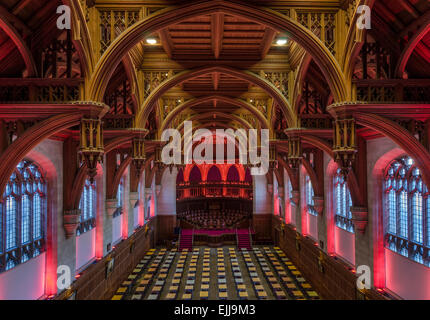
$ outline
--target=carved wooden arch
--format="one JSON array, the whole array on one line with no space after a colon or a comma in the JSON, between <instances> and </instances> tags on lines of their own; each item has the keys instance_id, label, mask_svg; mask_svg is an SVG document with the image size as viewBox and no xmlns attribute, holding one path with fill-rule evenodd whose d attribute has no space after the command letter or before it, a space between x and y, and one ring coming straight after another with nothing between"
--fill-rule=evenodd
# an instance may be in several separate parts
<instances>
[{"instance_id":1,"label":"carved wooden arch","mask_svg":"<svg viewBox=\"0 0 430 320\"><path fill-rule=\"evenodd\" d=\"M226 118L230 118L234 121L238 122L239 123L247 129L251 129L253 128L251 124L246 120L241 118L237 115L232 113L233 114L227 114L222 112L216 111L209 111L211 112L206 112L192 115L188 118L183 121L176 129L181 130L183 129L184 123L185 121L189 121L207 119L211 116L214 115L220 116ZM213 123L215 121L212 121L208 120L209 123Z\"/></svg>"},{"instance_id":2,"label":"carved wooden arch","mask_svg":"<svg viewBox=\"0 0 430 320\"><path fill-rule=\"evenodd\" d=\"M13 171L22 159L40 142L61 131L79 124L82 117L82 113L73 113L69 114L59 115L43 120L27 130L10 145L0 156L0 194L3 194L6 185Z\"/></svg>"},{"instance_id":3,"label":"carved wooden arch","mask_svg":"<svg viewBox=\"0 0 430 320\"><path fill-rule=\"evenodd\" d=\"M278 186L283 188L284 186L284 181L283 168L284 167L280 166L272 171L274 172L274 173L277 180ZM282 169L282 175L280 171L280 170Z\"/></svg>"},{"instance_id":4,"label":"carved wooden arch","mask_svg":"<svg viewBox=\"0 0 430 320\"><path fill-rule=\"evenodd\" d=\"M21 36L14 26L8 22L6 17L0 12L0 27L6 34L14 43L20 53L23 60L26 66L28 73L28 77L37 77L37 70L33 56L25 41Z\"/></svg>"},{"instance_id":5,"label":"carved wooden arch","mask_svg":"<svg viewBox=\"0 0 430 320\"><path fill-rule=\"evenodd\" d=\"M273 172L274 171L270 170L266 173L265 177L266 175L266 179L268 186L269 184L273 186Z\"/></svg>"},{"instance_id":6,"label":"carved wooden arch","mask_svg":"<svg viewBox=\"0 0 430 320\"><path fill-rule=\"evenodd\" d=\"M117 193L120 182L128 166L131 164L132 158L129 154L127 158L122 161L120 165L115 174L112 184L107 186L106 194L106 198L109 199L114 199L116 194Z\"/></svg>"},{"instance_id":7,"label":"carved wooden arch","mask_svg":"<svg viewBox=\"0 0 430 320\"><path fill-rule=\"evenodd\" d=\"M409 41L406 46L401 53L395 70L395 74L398 78L402 78L403 73L412 54L419 43L430 31L430 15L428 15L419 29L415 33Z\"/></svg>"},{"instance_id":8,"label":"carved wooden arch","mask_svg":"<svg viewBox=\"0 0 430 320\"><path fill-rule=\"evenodd\" d=\"M71 206L70 210L71 209L77 209L79 206L80 199L85 182L87 175L87 167L84 163L80 168L74 180L69 203L65 203L66 206ZM120 136L109 141L105 146L105 154L109 153L116 148L130 142L131 137L127 136Z\"/></svg>"},{"instance_id":9,"label":"carved wooden arch","mask_svg":"<svg viewBox=\"0 0 430 320\"><path fill-rule=\"evenodd\" d=\"M430 153L411 133L393 121L378 115L370 114L366 114L357 112L353 114L358 124L377 131L392 140L414 159L421 172L425 184L430 186Z\"/></svg>"},{"instance_id":10,"label":"carved wooden arch","mask_svg":"<svg viewBox=\"0 0 430 320\"><path fill-rule=\"evenodd\" d=\"M220 12L241 17L266 26L281 32L287 32L290 37L310 53L323 72L328 81L336 102L347 101L350 94L344 83L344 76L340 67L335 58L318 37L299 23L288 17L273 10L235 1L217 0L211 0L197 3L189 2L183 5L174 6L158 11L135 24L120 35L109 47L103 55L97 65L89 86L89 99L99 101L103 97L106 84L111 76L113 71L125 54L149 34L156 32L172 24L176 24L194 17Z\"/></svg>"},{"instance_id":11,"label":"carved wooden arch","mask_svg":"<svg viewBox=\"0 0 430 320\"><path fill-rule=\"evenodd\" d=\"M343 50L343 55L340 62L349 86L352 81L352 79L354 72L357 59L356 59L360 52L365 38L368 31L365 28L361 29L357 28L356 23L359 16L357 10L360 5L366 5L372 8L376 0L359 0L354 9L354 13L351 19L351 22Z\"/></svg>"},{"instance_id":12,"label":"carved wooden arch","mask_svg":"<svg viewBox=\"0 0 430 320\"><path fill-rule=\"evenodd\" d=\"M297 72L294 85L294 90L293 92L291 104L296 114L299 114L299 107L301 99L302 93L302 84L305 78L311 62L312 61L312 57L309 53L305 53L304 57L303 57Z\"/></svg>"},{"instance_id":13,"label":"carved wooden arch","mask_svg":"<svg viewBox=\"0 0 430 320\"><path fill-rule=\"evenodd\" d=\"M286 119L289 126L294 127L297 123L297 117L291 108L287 99L273 84L254 73L225 66L211 66L207 67L201 67L190 70L183 71L175 75L164 82L154 90L151 93L147 98L141 107L136 119L136 127L143 127L150 113L154 108L158 100L170 89L190 79L215 72L226 74L233 77L252 83L266 91L276 102L281 109Z\"/></svg>"},{"instance_id":14,"label":"carved wooden arch","mask_svg":"<svg viewBox=\"0 0 430 320\"><path fill-rule=\"evenodd\" d=\"M85 12L83 11L79 0L63 0L63 3L70 6L72 15L72 24L73 44L78 53L83 74L87 76L91 75L93 71L95 63L95 58L93 52L94 52L91 40L90 33L87 27Z\"/></svg>"},{"instance_id":15,"label":"carved wooden arch","mask_svg":"<svg viewBox=\"0 0 430 320\"><path fill-rule=\"evenodd\" d=\"M351 169L348 175L347 180L348 187L350 192L352 201L355 206L368 206L364 201L363 195L361 193L356 175L353 169ZM301 136L302 140L325 152L334 160L334 155L331 146L326 142L322 139L309 134L302 134Z\"/></svg>"},{"instance_id":16,"label":"carved wooden arch","mask_svg":"<svg viewBox=\"0 0 430 320\"><path fill-rule=\"evenodd\" d=\"M216 121L210 122L216 125L217 127L218 128L223 128L227 130L232 128L223 123ZM204 124L199 124L199 125L192 129L196 130L194 131L204 128L208 125ZM183 134L181 140L181 144L185 149L184 141L185 137ZM195 146L201 142L197 141L192 143L191 147L194 149ZM179 128L178 126L178 131L179 129L182 133L184 124L183 122ZM239 143L236 141L232 141L235 145L237 149ZM231 141L231 138L228 136L227 135L227 139ZM249 129L253 128L251 126L247 128ZM247 138L247 136L243 137L242 135L243 138ZM184 150L185 152L188 150ZM213 133L216 134L216 132ZM240 135L239 133L238 137Z\"/></svg>"},{"instance_id":17,"label":"carved wooden arch","mask_svg":"<svg viewBox=\"0 0 430 320\"><path fill-rule=\"evenodd\" d=\"M139 90L137 89L138 85L138 78L134 64L130 56L127 54L124 58L122 62L128 79L130 83L130 92L134 107L134 113L136 114L139 108L141 99L140 98Z\"/></svg>"},{"instance_id":18,"label":"carved wooden arch","mask_svg":"<svg viewBox=\"0 0 430 320\"><path fill-rule=\"evenodd\" d=\"M312 145L325 152L332 158L334 158L334 154L333 153L332 148L327 142L322 139L311 134L301 133L300 136L303 142L306 142Z\"/></svg>"},{"instance_id":19,"label":"carved wooden arch","mask_svg":"<svg viewBox=\"0 0 430 320\"><path fill-rule=\"evenodd\" d=\"M250 112L255 115L261 124L263 128L269 128L267 120L261 112L253 106L245 101L224 96L207 96L187 101L176 108L172 111L164 121L160 128L159 132L161 132L169 127L174 118L178 116L180 112L189 108L215 100L223 102L242 107Z\"/></svg>"},{"instance_id":20,"label":"carved wooden arch","mask_svg":"<svg viewBox=\"0 0 430 320\"><path fill-rule=\"evenodd\" d=\"M292 189L298 191L299 189L299 182L298 178L297 173L294 172L289 165L285 162L283 158L278 154L277 156L277 160L279 164L281 164L284 169L286 170L289 177L290 182L292 186Z\"/></svg>"},{"instance_id":21,"label":"carved wooden arch","mask_svg":"<svg viewBox=\"0 0 430 320\"><path fill-rule=\"evenodd\" d=\"M324 197L324 184L319 182L317 176L309 161L305 158L302 159L302 164L306 171L311 181L315 196Z\"/></svg>"},{"instance_id":22,"label":"carved wooden arch","mask_svg":"<svg viewBox=\"0 0 430 320\"><path fill-rule=\"evenodd\" d=\"M155 159L155 155L152 155L147 159L144 167L145 177L145 188L151 188L153 177L155 173L154 168L155 170L155 166L151 170L151 164L154 159Z\"/></svg>"}]
</instances>

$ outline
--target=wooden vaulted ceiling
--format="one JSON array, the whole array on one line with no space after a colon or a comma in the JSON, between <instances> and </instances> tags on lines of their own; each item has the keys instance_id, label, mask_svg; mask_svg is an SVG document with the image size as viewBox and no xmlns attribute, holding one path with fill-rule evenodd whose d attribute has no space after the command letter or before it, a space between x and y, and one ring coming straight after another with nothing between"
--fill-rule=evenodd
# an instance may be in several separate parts
<instances>
[{"instance_id":1,"label":"wooden vaulted ceiling","mask_svg":"<svg viewBox=\"0 0 430 320\"><path fill-rule=\"evenodd\" d=\"M49 43L61 33L56 27L56 10L58 6L62 4L60 0L2 0L0 3L0 17L14 27L35 56L41 48L46 48ZM15 45L11 39L4 31L0 29L0 74L3 76L12 76L21 77L25 66L24 62Z\"/></svg>"},{"instance_id":2,"label":"wooden vaulted ceiling","mask_svg":"<svg viewBox=\"0 0 430 320\"><path fill-rule=\"evenodd\" d=\"M172 25L151 36L159 40L158 46L143 45L146 52L161 51L182 68L189 69L211 65L220 65L243 69L251 68L265 59L269 53L287 54L290 47L290 42L283 46L276 46L276 38L281 36L271 29L265 26L245 19L222 13L218 13L210 15L204 15ZM218 72L213 72L187 80L182 83L175 89L197 98L207 96L219 95L234 98L242 97L251 91L257 91L260 95L264 95L263 90L248 82L230 75ZM198 122L214 128L221 124L227 126L236 122L227 117L221 117L219 113L231 114L239 110L238 106L221 102L215 99L210 103L206 103L195 106L184 112L190 112L194 114L206 114L207 118L199 118Z\"/></svg>"},{"instance_id":3,"label":"wooden vaulted ceiling","mask_svg":"<svg viewBox=\"0 0 430 320\"><path fill-rule=\"evenodd\" d=\"M426 0L402 0L392 1L375 1L372 13L372 23L374 26L370 32L372 36L386 46L399 54L408 41L412 38L417 29L423 26L430 24L430 1ZM407 67L410 77L427 77L430 73L430 31L429 29L416 46L414 51L409 60Z\"/></svg>"},{"instance_id":4,"label":"wooden vaulted ceiling","mask_svg":"<svg viewBox=\"0 0 430 320\"><path fill-rule=\"evenodd\" d=\"M163 46L170 57L178 61L192 61L217 59L224 60L240 60L257 61L264 58L275 36L274 31L262 25L240 18L220 13L210 15L206 15L188 20L168 27L159 33Z\"/></svg>"}]
</instances>

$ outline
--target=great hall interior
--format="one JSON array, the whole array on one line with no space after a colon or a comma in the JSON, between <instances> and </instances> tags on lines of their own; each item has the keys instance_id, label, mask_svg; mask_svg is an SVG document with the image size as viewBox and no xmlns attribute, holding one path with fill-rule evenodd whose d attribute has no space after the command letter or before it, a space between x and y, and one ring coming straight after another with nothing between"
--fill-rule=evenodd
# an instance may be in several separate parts
<instances>
[{"instance_id":1,"label":"great hall interior","mask_svg":"<svg viewBox=\"0 0 430 320\"><path fill-rule=\"evenodd\" d=\"M0 0L0 300L327 300L363 300L430 299L430 106L430 2L426 0L284 0L280 1L56 0ZM233 139L234 157L217 162L164 163L162 154L168 142L162 133L172 128L184 135L189 122L194 132L203 128L216 138L218 129L269 131L267 174L251 174L257 165L239 160L263 149L262 139L244 154ZM206 138L193 140L190 150L227 149L228 141ZM182 160L189 150L184 148L178 152Z\"/></svg>"}]
</instances>

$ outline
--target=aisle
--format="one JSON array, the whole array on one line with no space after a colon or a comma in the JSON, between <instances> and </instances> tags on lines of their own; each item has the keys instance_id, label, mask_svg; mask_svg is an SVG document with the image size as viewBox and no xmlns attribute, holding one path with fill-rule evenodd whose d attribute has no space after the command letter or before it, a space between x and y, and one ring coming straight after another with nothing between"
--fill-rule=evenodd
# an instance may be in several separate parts
<instances>
[{"instance_id":1,"label":"aisle","mask_svg":"<svg viewBox=\"0 0 430 320\"><path fill-rule=\"evenodd\" d=\"M164 248L151 249L133 272L117 291L112 300L217 300L221 299L236 300L254 300L259 299L276 300L296 300L319 299L318 295L312 288L299 271L279 248L271 246L257 246L250 250L239 250L235 247L210 248L204 247L197 247L190 251L178 252L174 249L169 251Z\"/></svg>"}]
</instances>

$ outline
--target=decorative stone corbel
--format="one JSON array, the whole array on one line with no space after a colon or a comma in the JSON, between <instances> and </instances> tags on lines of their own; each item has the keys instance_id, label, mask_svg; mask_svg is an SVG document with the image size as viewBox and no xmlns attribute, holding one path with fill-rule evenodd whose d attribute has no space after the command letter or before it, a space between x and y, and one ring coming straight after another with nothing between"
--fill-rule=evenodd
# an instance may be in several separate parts
<instances>
[{"instance_id":1,"label":"decorative stone corbel","mask_svg":"<svg viewBox=\"0 0 430 320\"><path fill-rule=\"evenodd\" d=\"M362 234L364 234L368 221L368 208L366 207L351 207L352 220L354 224L355 230L356 231Z\"/></svg>"},{"instance_id":2,"label":"decorative stone corbel","mask_svg":"<svg viewBox=\"0 0 430 320\"><path fill-rule=\"evenodd\" d=\"M322 215L323 214L324 204L324 197L319 196L315 196L313 197L314 203L314 208L318 215Z\"/></svg>"},{"instance_id":3,"label":"decorative stone corbel","mask_svg":"<svg viewBox=\"0 0 430 320\"><path fill-rule=\"evenodd\" d=\"M145 201L148 201L150 197L151 195L152 197L152 189L150 188L145 188Z\"/></svg>"},{"instance_id":4,"label":"decorative stone corbel","mask_svg":"<svg viewBox=\"0 0 430 320\"><path fill-rule=\"evenodd\" d=\"M138 202L139 200L139 193L137 192L130 192L129 194L130 206L131 204L130 208L134 208Z\"/></svg>"},{"instance_id":5,"label":"decorative stone corbel","mask_svg":"<svg viewBox=\"0 0 430 320\"><path fill-rule=\"evenodd\" d=\"M267 191L269 194L273 194L273 184L267 184Z\"/></svg>"},{"instance_id":6,"label":"decorative stone corbel","mask_svg":"<svg viewBox=\"0 0 430 320\"><path fill-rule=\"evenodd\" d=\"M118 204L118 200L116 199L109 199L107 200L106 201L106 212L109 217L113 217L114 214L118 208L117 206Z\"/></svg>"},{"instance_id":7,"label":"decorative stone corbel","mask_svg":"<svg viewBox=\"0 0 430 320\"><path fill-rule=\"evenodd\" d=\"M64 212L63 219L63 224L65 232L65 235L67 239L71 238L76 232L76 230L79 224L79 218L81 213L81 209L75 209L73 210L67 210Z\"/></svg>"},{"instance_id":8,"label":"decorative stone corbel","mask_svg":"<svg viewBox=\"0 0 430 320\"><path fill-rule=\"evenodd\" d=\"M161 191L161 185L157 185L156 184L155 189L156 194L158 197Z\"/></svg>"}]
</instances>

